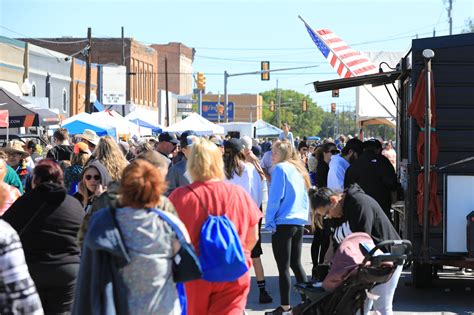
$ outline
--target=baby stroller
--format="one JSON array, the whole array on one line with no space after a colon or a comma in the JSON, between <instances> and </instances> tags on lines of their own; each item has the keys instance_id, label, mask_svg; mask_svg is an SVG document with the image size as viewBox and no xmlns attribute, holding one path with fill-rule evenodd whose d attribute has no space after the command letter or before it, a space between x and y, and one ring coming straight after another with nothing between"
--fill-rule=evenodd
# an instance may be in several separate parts
<instances>
[{"instance_id":1,"label":"baby stroller","mask_svg":"<svg viewBox=\"0 0 474 315\"><path fill-rule=\"evenodd\" d=\"M331 269L323 282L311 282L299 283L295 285L296 290L306 297L305 301L295 307L293 311L293 315L344 315L355 314L360 310L364 315L364 303L371 289L376 285L389 281L396 268L403 264L411 250L411 242L407 240L392 240L381 242L375 246L370 236L365 233L353 233L342 242L334 256Z\"/></svg>"}]
</instances>

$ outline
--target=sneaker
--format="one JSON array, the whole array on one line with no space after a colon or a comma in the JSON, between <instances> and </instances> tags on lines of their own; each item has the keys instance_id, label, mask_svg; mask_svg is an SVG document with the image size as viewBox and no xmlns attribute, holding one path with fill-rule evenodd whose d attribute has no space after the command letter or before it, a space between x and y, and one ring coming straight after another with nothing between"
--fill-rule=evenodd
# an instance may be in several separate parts
<instances>
[{"instance_id":1,"label":"sneaker","mask_svg":"<svg viewBox=\"0 0 474 315\"><path fill-rule=\"evenodd\" d=\"M261 293L260 291L259 302L261 304L265 304L272 303L272 298L268 293L267 291L262 291Z\"/></svg>"},{"instance_id":2,"label":"sneaker","mask_svg":"<svg viewBox=\"0 0 474 315\"><path fill-rule=\"evenodd\" d=\"M292 315L293 313L291 307L290 309L286 311L280 306L274 310L269 312L266 312L263 314L268 315Z\"/></svg>"}]
</instances>

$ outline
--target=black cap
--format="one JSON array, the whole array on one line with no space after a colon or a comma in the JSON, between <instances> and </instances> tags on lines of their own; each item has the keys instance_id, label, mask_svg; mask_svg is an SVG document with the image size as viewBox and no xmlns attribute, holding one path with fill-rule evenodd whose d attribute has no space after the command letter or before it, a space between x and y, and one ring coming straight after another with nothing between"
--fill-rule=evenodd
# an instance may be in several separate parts
<instances>
[{"instance_id":1,"label":"black cap","mask_svg":"<svg viewBox=\"0 0 474 315\"><path fill-rule=\"evenodd\" d=\"M342 154L344 155L348 154L349 150L351 150L357 153L358 153L358 155L362 154L363 150L363 145L362 141L356 138L353 138L348 141L342 150Z\"/></svg>"},{"instance_id":2,"label":"black cap","mask_svg":"<svg viewBox=\"0 0 474 315\"><path fill-rule=\"evenodd\" d=\"M382 149L382 145L380 141L376 139L370 139L368 140L363 142L363 146L364 150L371 150L378 149Z\"/></svg>"},{"instance_id":3,"label":"black cap","mask_svg":"<svg viewBox=\"0 0 474 315\"><path fill-rule=\"evenodd\" d=\"M175 134L173 133L165 132L159 135L159 142L169 142L174 144L178 144L179 142Z\"/></svg>"},{"instance_id":4,"label":"black cap","mask_svg":"<svg viewBox=\"0 0 474 315\"><path fill-rule=\"evenodd\" d=\"M194 131L190 130L183 132L180 137L180 146L183 148L188 146L191 144L190 141L192 142L192 138L190 138L188 137L195 136L196 136L196 133Z\"/></svg>"},{"instance_id":5,"label":"black cap","mask_svg":"<svg viewBox=\"0 0 474 315\"><path fill-rule=\"evenodd\" d=\"M235 138L231 138L230 140L224 142L224 148L227 149L229 148L236 152L240 152L244 148L240 139Z\"/></svg>"}]
</instances>

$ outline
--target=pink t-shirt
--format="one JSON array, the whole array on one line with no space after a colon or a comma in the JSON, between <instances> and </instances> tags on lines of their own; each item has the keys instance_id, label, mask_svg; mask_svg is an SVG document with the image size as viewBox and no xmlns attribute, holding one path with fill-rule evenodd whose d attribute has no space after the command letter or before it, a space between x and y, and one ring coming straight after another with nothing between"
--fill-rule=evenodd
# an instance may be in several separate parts
<instances>
[{"instance_id":1,"label":"pink t-shirt","mask_svg":"<svg viewBox=\"0 0 474 315\"><path fill-rule=\"evenodd\" d=\"M257 225L262 215L262 213L251 198L241 187L220 181L210 181L206 182L195 182L189 185L199 197L206 208L205 210L201 203L194 193L186 186L178 188L168 197L175 207L179 217L186 227L188 231L193 245L197 253L199 249L199 238L202 225L207 218L209 214L216 215L221 215L225 214L234 224L243 246L246 242L246 238L249 228ZM250 267L250 252L244 248L248 264Z\"/></svg>"},{"instance_id":2,"label":"pink t-shirt","mask_svg":"<svg viewBox=\"0 0 474 315\"><path fill-rule=\"evenodd\" d=\"M7 190L7 197L6 197L4 205L0 209L0 216L4 214L10 207L21 195L20 191L15 187L10 185L5 184L2 188L2 190L4 186Z\"/></svg>"}]
</instances>

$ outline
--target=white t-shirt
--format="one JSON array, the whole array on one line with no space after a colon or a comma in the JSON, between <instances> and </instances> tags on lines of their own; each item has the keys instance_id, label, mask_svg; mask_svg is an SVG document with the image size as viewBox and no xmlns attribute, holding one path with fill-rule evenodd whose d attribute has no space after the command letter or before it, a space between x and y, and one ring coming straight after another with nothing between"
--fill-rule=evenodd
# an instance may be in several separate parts
<instances>
[{"instance_id":1,"label":"white t-shirt","mask_svg":"<svg viewBox=\"0 0 474 315\"><path fill-rule=\"evenodd\" d=\"M243 188L251 197L254 200L258 207L260 207L262 202L263 192L262 181L258 172L254 166L250 163L244 162L244 169L241 177L234 173L233 179L228 180L227 178L225 181L239 186Z\"/></svg>"}]
</instances>

